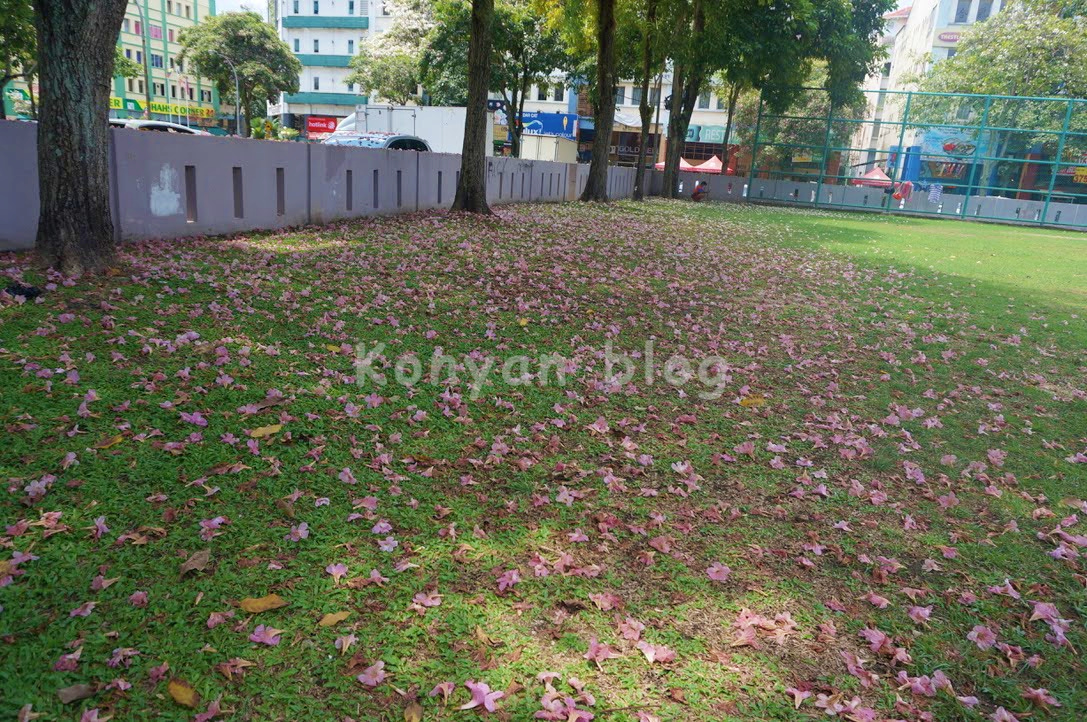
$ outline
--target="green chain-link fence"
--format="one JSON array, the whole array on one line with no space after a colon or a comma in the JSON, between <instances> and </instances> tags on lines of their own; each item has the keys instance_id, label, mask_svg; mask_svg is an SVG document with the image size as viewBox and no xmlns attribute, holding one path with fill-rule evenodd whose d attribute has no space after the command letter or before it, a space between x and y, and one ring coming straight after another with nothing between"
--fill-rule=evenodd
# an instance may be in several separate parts
<instances>
[{"instance_id":1,"label":"green chain-link fence","mask_svg":"<svg viewBox=\"0 0 1087 722\"><path fill-rule=\"evenodd\" d=\"M760 101L751 153L750 200L774 200L821 207L854 208L945 217L995 220L1087 229L1087 100L1055 97L1048 98L891 91L865 91L864 103L832 108L825 90L805 87L790 112L774 113Z\"/></svg>"}]
</instances>

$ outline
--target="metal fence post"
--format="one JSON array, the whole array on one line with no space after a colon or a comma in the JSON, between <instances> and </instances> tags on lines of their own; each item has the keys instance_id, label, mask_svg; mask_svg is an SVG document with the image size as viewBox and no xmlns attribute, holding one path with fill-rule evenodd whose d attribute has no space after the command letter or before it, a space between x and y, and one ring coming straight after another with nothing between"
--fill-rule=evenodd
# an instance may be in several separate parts
<instances>
[{"instance_id":1,"label":"metal fence post","mask_svg":"<svg viewBox=\"0 0 1087 722\"><path fill-rule=\"evenodd\" d=\"M1045 199L1042 213L1039 219L1039 225L1045 225L1047 221L1048 213L1060 163L1062 159L1066 138L1069 131L1075 102L1073 99L1068 99L1068 106L1062 128L1053 165L1050 166L1050 177Z\"/></svg>"},{"instance_id":2,"label":"metal fence post","mask_svg":"<svg viewBox=\"0 0 1087 722\"><path fill-rule=\"evenodd\" d=\"M828 108L826 128L823 149L823 154L814 202L814 207L818 207L826 169L829 151L831 144L831 137L834 103L828 92Z\"/></svg>"},{"instance_id":3,"label":"metal fence post","mask_svg":"<svg viewBox=\"0 0 1087 722\"><path fill-rule=\"evenodd\" d=\"M913 96L913 92L908 92L906 98L906 102L903 110L896 161L892 166L889 176L891 185L892 194L885 194L884 207L884 212L890 212L893 191L898 174L897 168L900 161L904 169L905 162L904 143L905 131L909 117L909 113Z\"/></svg>"},{"instance_id":4,"label":"metal fence post","mask_svg":"<svg viewBox=\"0 0 1087 722\"><path fill-rule=\"evenodd\" d=\"M986 132L987 123L992 101L992 96L986 96L981 120L979 126L977 140L971 162L966 190L961 206L960 217L965 218L967 214L967 208L969 201L970 195L974 187L974 179L977 167L977 163L983 143L983 139Z\"/></svg>"}]
</instances>

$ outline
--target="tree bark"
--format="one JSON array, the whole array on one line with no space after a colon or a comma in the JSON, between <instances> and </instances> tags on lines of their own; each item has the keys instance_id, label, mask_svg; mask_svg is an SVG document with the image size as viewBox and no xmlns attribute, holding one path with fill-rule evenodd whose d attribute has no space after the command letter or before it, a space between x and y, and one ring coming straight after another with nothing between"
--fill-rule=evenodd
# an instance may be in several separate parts
<instances>
[{"instance_id":1,"label":"tree bark","mask_svg":"<svg viewBox=\"0 0 1087 722\"><path fill-rule=\"evenodd\" d=\"M684 76L681 84L682 90L677 90L675 80L673 84L672 107L669 119L669 135L666 159L664 192L666 197L675 198L678 194L679 162L693 111L705 78L705 68L698 58L698 52L695 52L688 65L684 67ZM705 16L701 0L695 0L694 15L690 30L696 49L705 29Z\"/></svg>"},{"instance_id":2,"label":"tree bark","mask_svg":"<svg viewBox=\"0 0 1087 722\"><path fill-rule=\"evenodd\" d=\"M654 30L656 19L657 0L647 0L647 12L645 32L643 40L641 90L639 109L641 128L637 158L634 191L633 196L635 200L643 200L645 196L644 185L646 173L645 165L649 135L649 126L652 115L652 109L649 104L649 91L651 80L653 61Z\"/></svg>"},{"instance_id":3,"label":"tree bark","mask_svg":"<svg viewBox=\"0 0 1087 722\"><path fill-rule=\"evenodd\" d=\"M494 13L494 0L472 0L471 25L468 59L468 103L466 113L465 133L462 148L462 164L452 210L486 214L491 214L487 201L487 161L486 150L487 94L490 83L491 31Z\"/></svg>"},{"instance_id":4,"label":"tree bark","mask_svg":"<svg viewBox=\"0 0 1087 722\"><path fill-rule=\"evenodd\" d=\"M725 130L723 141L723 156L722 160L723 166L722 172L726 174L730 158L729 145L730 141L735 109L741 89L741 85L737 82L732 85L729 92L727 115Z\"/></svg>"},{"instance_id":5,"label":"tree bark","mask_svg":"<svg viewBox=\"0 0 1087 722\"><path fill-rule=\"evenodd\" d=\"M41 90L41 103L37 133L40 211L35 248L41 262L70 275L102 271L115 260L115 242L110 200L108 108L110 85L116 44L127 0L36 0L35 13L39 44L38 74Z\"/></svg>"},{"instance_id":6,"label":"tree bark","mask_svg":"<svg viewBox=\"0 0 1087 722\"><path fill-rule=\"evenodd\" d=\"M662 196L668 198L675 198L677 194L678 182L677 178L679 161L687 128L685 126L680 134L679 128L681 117L681 100L685 84L685 67L678 63L674 65L673 73L671 103L666 137L667 141L662 192Z\"/></svg>"},{"instance_id":7,"label":"tree bark","mask_svg":"<svg viewBox=\"0 0 1087 722\"><path fill-rule=\"evenodd\" d=\"M616 33L615 0L597 0L597 101L595 105L594 137L589 175L580 200L584 201L607 202L608 155L615 111Z\"/></svg>"}]
</instances>

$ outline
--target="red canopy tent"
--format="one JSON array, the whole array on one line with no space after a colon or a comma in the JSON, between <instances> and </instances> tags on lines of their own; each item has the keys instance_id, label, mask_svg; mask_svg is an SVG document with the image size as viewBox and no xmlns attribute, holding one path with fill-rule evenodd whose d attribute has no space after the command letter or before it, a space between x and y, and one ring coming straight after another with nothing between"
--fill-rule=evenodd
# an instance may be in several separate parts
<instances>
[{"instance_id":1,"label":"red canopy tent","mask_svg":"<svg viewBox=\"0 0 1087 722\"><path fill-rule=\"evenodd\" d=\"M723 170L724 166L720 158L715 155L709 159L692 169L698 172L713 174L721 174Z\"/></svg>"},{"instance_id":2,"label":"red canopy tent","mask_svg":"<svg viewBox=\"0 0 1087 722\"><path fill-rule=\"evenodd\" d=\"M891 180L881 168L876 167L871 170L860 177L851 180L851 184L856 185L885 188L892 186Z\"/></svg>"},{"instance_id":3,"label":"red canopy tent","mask_svg":"<svg viewBox=\"0 0 1087 722\"><path fill-rule=\"evenodd\" d=\"M681 156L679 164L679 171L695 171L699 170L699 167L693 166ZM655 164L655 169L660 170L664 169L665 164L663 161Z\"/></svg>"}]
</instances>

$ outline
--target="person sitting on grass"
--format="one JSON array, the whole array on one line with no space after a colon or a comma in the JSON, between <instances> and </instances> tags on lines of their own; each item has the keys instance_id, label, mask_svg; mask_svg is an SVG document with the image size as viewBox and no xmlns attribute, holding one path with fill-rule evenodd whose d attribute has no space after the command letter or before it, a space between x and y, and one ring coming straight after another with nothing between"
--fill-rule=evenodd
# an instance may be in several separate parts
<instances>
[{"instance_id":1,"label":"person sitting on grass","mask_svg":"<svg viewBox=\"0 0 1087 722\"><path fill-rule=\"evenodd\" d=\"M699 181L696 185L691 195L691 200L695 202L700 202L708 196L708 186L706 181Z\"/></svg>"}]
</instances>

